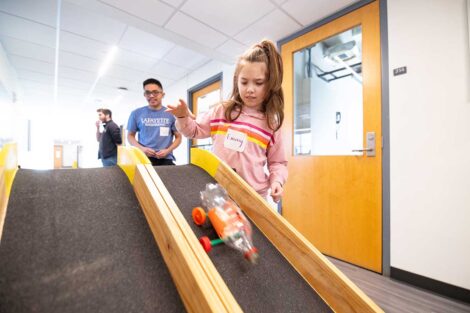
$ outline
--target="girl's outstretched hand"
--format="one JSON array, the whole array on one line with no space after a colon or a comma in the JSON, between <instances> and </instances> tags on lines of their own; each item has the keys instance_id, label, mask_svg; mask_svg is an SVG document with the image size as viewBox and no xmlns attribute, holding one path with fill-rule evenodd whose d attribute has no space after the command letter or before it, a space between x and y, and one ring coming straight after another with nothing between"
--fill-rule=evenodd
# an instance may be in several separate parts
<instances>
[{"instance_id":1,"label":"girl's outstretched hand","mask_svg":"<svg viewBox=\"0 0 470 313\"><path fill-rule=\"evenodd\" d=\"M283 188L280 183L276 181L271 184L271 195L274 201L274 202L278 203L280 200L282 196L283 190Z\"/></svg>"},{"instance_id":2,"label":"girl's outstretched hand","mask_svg":"<svg viewBox=\"0 0 470 313\"><path fill-rule=\"evenodd\" d=\"M168 105L168 107L166 110L166 112L168 112L172 114L176 117L179 118L183 118L189 116L189 110L187 105L184 100L180 99L179 98L179 103L176 105Z\"/></svg>"}]
</instances>

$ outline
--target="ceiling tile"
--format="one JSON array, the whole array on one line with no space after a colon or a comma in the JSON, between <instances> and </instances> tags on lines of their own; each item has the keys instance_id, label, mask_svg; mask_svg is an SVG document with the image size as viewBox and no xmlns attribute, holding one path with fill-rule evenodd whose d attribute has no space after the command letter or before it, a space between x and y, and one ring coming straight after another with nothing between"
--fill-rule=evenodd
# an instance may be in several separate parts
<instances>
[{"instance_id":1,"label":"ceiling tile","mask_svg":"<svg viewBox=\"0 0 470 313\"><path fill-rule=\"evenodd\" d=\"M175 14L165 27L166 28L187 38L208 47L214 48L223 43L227 38L226 36L201 23L194 19L179 12Z\"/></svg>"},{"instance_id":2,"label":"ceiling tile","mask_svg":"<svg viewBox=\"0 0 470 313\"><path fill-rule=\"evenodd\" d=\"M38 89L42 89L53 88L51 87L53 86L42 83L36 81L32 81L28 79L24 79L24 78L19 80L21 86L26 89L31 90Z\"/></svg>"},{"instance_id":3,"label":"ceiling tile","mask_svg":"<svg viewBox=\"0 0 470 313\"><path fill-rule=\"evenodd\" d=\"M84 89L71 87L67 87L61 86L58 91L59 97L63 96L64 95L68 96L72 96L80 98L80 99L83 98L84 94Z\"/></svg>"},{"instance_id":4,"label":"ceiling tile","mask_svg":"<svg viewBox=\"0 0 470 313\"><path fill-rule=\"evenodd\" d=\"M55 30L54 28L26 20L6 14L0 12L0 35L8 36L19 39L54 48L55 46Z\"/></svg>"},{"instance_id":5,"label":"ceiling tile","mask_svg":"<svg viewBox=\"0 0 470 313\"><path fill-rule=\"evenodd\" d=\"M219 51L227 55L228 56L233 57L233 62L235 63L238 56L239 56L244 53L244 51L249 47L245 45L243 45L233 40L229 40L215 50Z\"/></svg>"},{"instance_id":6,"label":"ceiling tile","mask_svg":"<svg viewBox=\"0 0 470 313\"><path fill-rule=\"evenodd\" d=\"M111 92L118 94L118 88L120 87L124 87L129 88L134 87L138 84L137 83L132 81L127 80L123 80L107 76L105 76L100 79L96 87L97 90L101 90L105 89Z\"/></svg>"},{"instance_id":7,"label":"ceiling tile","mask_svg":"<svg viewBox=\"0 0 470 313\"><path fill-rule=\"evenodd\" d=\"M13 55L9 55L9 59L11 63L16 70L28 70L34 72L42 73L48 75L54 75L54 64L29 58Z\"/></svg>"},{"instance_id":8,"label":"ceiling tile","mask_svg":"<svg viewBox=\"0 0 470 313\"><path fill-rule=\"evenodd\" d=\"M102 14L98 14L76 5L67 2L63 2L61 13L61 30L67 31L107 43L112 45L117 44L126 28L126 25L114 19L109 18Z\"/></svg>"},{"instance_id":9,"label":"ceiling tile","mask_svg":"<svg viewBox=\"0 0 470 313\"><path fill-rule=\"evenodd\" d=\"M56 26L57 6L57 0L43 0L39 1L35 0L2 0L0 3L0 11L4 12L28 19L36 22L45 24L51 26Z\"/></svg>"},{"instance_id":10,"label":"ceiling tile","mask_svg":"<svg viewBox=\"0 0 470 313\"><path fill-rule=\"evenodd\" d=\"M126 49L119 49L119 51L116 55L114 62L115 64L127 67L138 70L147 70L153 67L158 61L158 59L149 57L130 51Z\"/></svg>"},{"instance_id":11,"label":"ceiling tile","mask_svg":"<svg viewBox=\"0 0 470 313\"><path fill-rule=\"evenodd\" d=\"M300 26L288 16L281 11L277 9L271 13L251 26L250 28L243 31L234 38L247 45L251 45L259 41L264 38L267 38L275 41L284 37L294 32L300 28Z\"/></svg>"},{"instance_id":12,"label":"ceiling tile","mask_svg":"<svg viewBox=\"0 0 470 313\"><path fill-rule=\"evenodd\" d=\"M67 32L61 31L60 36L60 46L59 46L61 50L88 57L93 58L101 62L105 57L111 47L111 45L77 35Z\"/></svg>"},{"instance_id":13,"label":"ceiling tile","mask_svg":"<svg viewBox=\"0 0 470 313\"><path fill-rule=\"evenodd\" d=\"M58 71L59 79L64 78L73 79L85 82L91 84L89 85L93 84L93 83L96 78L96 73L88 71L77 69L66 67L59 67Z\"/></svg>"},{"instance_id":14,"label":"ceiling tile","mask_svg":"<svg viewBox=\"0 0 470 313\"><path fill-rule=\"evenodd\" d=\"M0 40L5 50L9 54L16 55L30 58L46 62L53 63L55 59L55 51L53 48L44 46L27 41L21 40L6 36L0 36Z\"/></svg>"},{"instance_id":15,"label":"ceiling tile","mask_svg":"<svg viewBox=\"0 0 470 313\"><path fill-rule=\"evenodd\" d=\"M49 75L28 70L22 69L21 69L16 70L16 71L20 80L25 79L35 82L47 84L47 85L52 86L54 80L53 75Z\"/></svg>"},{"instance_id":16,"label":"ceiling tile","mask_svg":"<svg viewBox=\"0 0 470 313\"><path fill-rule=\"evenodd\" d=\"M161 61L153 68L151 72L156 74L158 76L162 75L161 76L175 80L179 79L186 75L189 71L187 69L162 61Z\"/></svg>"},{"instance_id":17,"label":"ceiling tile","mask_svg":"<svg viewBox=\"0 0 470 313\"><path fill-rule=\"evenodd\" d=\"M343 8L344 8L359 0L338 0L334 1L328 0L290 0L282 5L282 8L305 26L311 24L336 12Z\"/></svg>"},{"instance_id":18,"label":"ceiling tile","mask_svg":"<svg viewBox=\"0 0 470 313\"><path fill-rule=\"evenodd\" d=\"M228 35L233 36L243 29L275 8L275 7L269 0L260 0L256 1L248 0L227 0L223 1L217 0L208 0L204 1L192 0L188 0L182 7L180 10L195 18Z\"/></svg>"},{"instance_id":19,"label":"ceiling tile","mask_svg":"<svg viewBox=\"0 0 470 313\"><path fill-rule=\"evenodd\" d=\"M29 80L25 79L20 79L19 83L22 88L24 92L24 95L36 95L40 94L52 96L52 85L50 85Z\"/></svg>"},{"instance_id":20,"label":"ceiling tile","mask_svg":"<svg viewBox=\"0 0 470 313\"><path fill-rule=\"evenodd\" d=\"M117 79L123 80L124 81L131 82L136 80L140 80L142 77L146 77L146 73L143 71L134 70L132 69L116 65L112 65L109 69L103 78L106 77L111 77Z\"/></svg>"},{"instance_id":21,"label":"ceiling tile","mask_svg":"<svg viewBox=\"0 0 470 313\"><path fill-rule=\"evenodd\" d=\"M73 78L59 77L58 82L59 90L64 87L76 88L77 89L83 90L84 94L83 95L85 98L87 91L92 87L93 83L94 82L87 82Z\"/></svg>"},{"instance_id":22,"label":"ceiling tile","mask_svg":"<svg viewBox=\"0 0 470 313\"><path fill-rule=\"evenodd\" d=\"M151 0L153 1L145 0L134 0L130 1L126 0L100 0L104 3L118 9L147 21L148 22L161 26L167 21L175 9L168 5L159 1Z\"/></svg>"},{"instance_id":23,"label":"ceiling tile","mask_svg":"<svg viewBox=\"0 0 470 313\"><path fill-rule=\"evenodd\" d=\"M133 27L129 27L120 41L119 46L120 47L148 56L148 57L160 59L172 48L173 48L175 44L149 33L140 30Z\"/></svg>"},{"instance_id":24,"label":"ceiling tile","mask_svg":"<svg viewBox=\"0 0 470 313\"><path fill-rule=\"evenodd\" d=\"M177 7L181 5L185 0L161 0L161 1L166 3L173 7Z\"/></svg>"},{"instance_id":25,"label":"ceiling tile","mask_svg":"<svg viewBox=\"0 0 470 313\"><path fill-rule=\"evenodd\" d=\"M193 69L197 67L210 60L209 58L192 50L180 46L176 46L165 56L164 60L170 63L177 64L182 67L189 69Z\"/></svg>"},{"instance_id":26,"label":"ceiling tile","mask_svg":"<svg viewBox=\"0 0 470 313\"><path fill-rule=\"evenodd\" d=\"M61 51L59 55L59 65L65 67L74 68L88 71L96 73L98 72L100 65L100 61L92 58L65 51Z\"/></svg>"}]
</instances>

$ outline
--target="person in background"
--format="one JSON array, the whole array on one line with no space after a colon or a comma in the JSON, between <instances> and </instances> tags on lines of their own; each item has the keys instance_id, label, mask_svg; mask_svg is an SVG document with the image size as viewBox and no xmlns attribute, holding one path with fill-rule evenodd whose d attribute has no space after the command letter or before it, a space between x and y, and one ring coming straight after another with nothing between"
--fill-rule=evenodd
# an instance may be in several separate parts
<instances>
[{"instance_id":1,"label":"person in background","mask_svg":"<svg viewBox=\"0 0 470 313\"><path fill-rule=\"evenodd\" d=\"M181 144L182 136L176 129L174 116L166 111L167 108L162 105L162 101L165 95L162 85L157 79L149 78L143 82L144 95L149 105L137 109L132 112L129 118L127 126L128 132L128 140L130 144L137 147L145 153L151 162L153 166L166 165L174 165L175 158L172 151ZM136 138L136 133L138 133L138 141Z\"/></svg>"},{"instance_id":2,"label":"person in background","mask_svg":"<svg viewBox=\"0 0 470 313\"><path fill-rule=\"evenodd\" d=\"M117 145L122 144L122 140L120 127L112 120L112 112L108 109L101 108L97 110L99 120L96 123L96 138L99 143L98 159L101 159L102 163L104 167L113 166L117 164ZM100 125L103 125L103 132L100 131Z\"/></svg>"}]
</instances>

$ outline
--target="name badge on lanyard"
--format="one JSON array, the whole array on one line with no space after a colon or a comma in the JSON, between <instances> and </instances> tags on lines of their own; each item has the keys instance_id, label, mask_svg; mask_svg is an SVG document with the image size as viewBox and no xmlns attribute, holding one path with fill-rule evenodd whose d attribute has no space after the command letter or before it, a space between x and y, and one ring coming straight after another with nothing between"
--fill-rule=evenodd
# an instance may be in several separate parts
<instances>
[{"instance_id":1,"label":"name badge on lanyard","mask_svg":"<svg viewBox=\"0 0 470 313\"><path fill-rule=\"evenodd\" d=\"M224 147L235 151L242 152L244 151L248 140L247 141L247 136L245 133L231 129L228 129L224 142Z\"/></svg>"}]
</instances>

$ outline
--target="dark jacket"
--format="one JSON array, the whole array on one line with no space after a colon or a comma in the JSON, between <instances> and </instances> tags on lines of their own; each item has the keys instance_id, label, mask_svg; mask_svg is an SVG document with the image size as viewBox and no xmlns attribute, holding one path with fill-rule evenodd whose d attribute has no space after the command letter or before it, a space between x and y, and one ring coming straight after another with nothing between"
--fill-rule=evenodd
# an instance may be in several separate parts
<instances>
[{"instance_id":1,"label":"dark jacket","mask_svg":"<svg viewBox=\"0 0 470 313\"><path fill-rule=\"evenodd\" d=\"M101 159L111 157L117 155L117 145L121 144L122 142L120 127L115 123L111 120L104 125L105 131L100 134L99 143L99 149L98 158Z\"/></svg>"}]
</instances>

